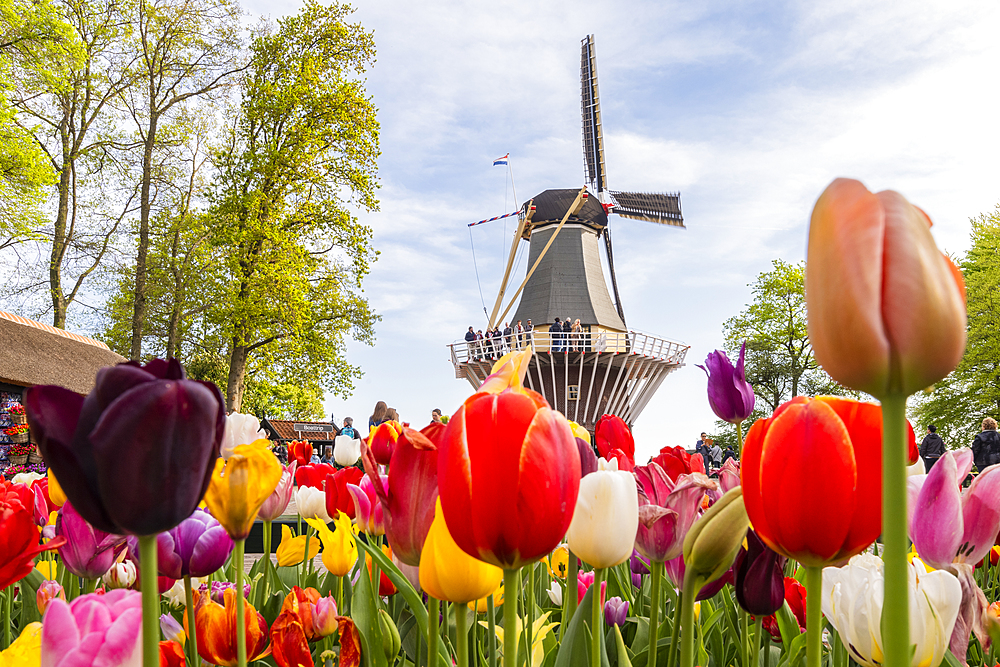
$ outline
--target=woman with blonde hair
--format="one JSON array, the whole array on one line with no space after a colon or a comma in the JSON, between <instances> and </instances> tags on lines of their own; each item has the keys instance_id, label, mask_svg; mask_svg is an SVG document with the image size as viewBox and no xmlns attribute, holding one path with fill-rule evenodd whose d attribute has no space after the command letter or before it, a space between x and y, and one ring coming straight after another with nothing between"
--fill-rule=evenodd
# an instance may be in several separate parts
<instances>
[{"instance_id":1,"label":"woman with blonde hair","mask_svg":"<svg viewBox=\"0 0 1000 667\"><path fill-rule=\"evenodd\" d=\"M373 429L385 421L387 421L386 415L388 411L387 404L383 401L378 401L375 406L373 413L370 417L369 422L369 430Z\"/></svg>"},{"instance_id":2,"label":"woman with blonde hair","mask_svg":"<svg viewBox=\"0 0 1000 667\"><path fill-rule=\"evenodd\" d=\"M582 333L583 331L580 319L576 319L572 325L571 334L571 342L573 351L583 352L582 337Z\"/></svg>"},{"instance_id":3,"label":"woman with blonde hair","mask_svg":"<svg viewBox=\"0 0 1000 667\"><path fill-rule=\"evenodd\" d=\"M1000 436L997 432L997 423L993 418L987 417L982 421L982 431L976 436L972 445L974 460L977 470L981 473L986 467L1000 463Z\"/></svg>"}]
</instances>

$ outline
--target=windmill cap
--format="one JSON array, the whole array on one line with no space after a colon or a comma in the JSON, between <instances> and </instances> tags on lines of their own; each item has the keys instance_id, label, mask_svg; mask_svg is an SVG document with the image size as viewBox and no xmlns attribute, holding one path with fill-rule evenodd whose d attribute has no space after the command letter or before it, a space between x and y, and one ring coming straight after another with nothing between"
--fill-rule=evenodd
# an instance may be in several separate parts
<instances>
[{"instance_id":1,"label":"windmill cap","mask_svg":"<svg viewBox=\"0 0 1000 667\"><path fill-rule=\"evenodd\" d=\"M552 189L544 191L533 198L533 204L536 209L531 221L535 227L552 222L559 223L573 203L579 193L579 189ZM598 198L594 197L586 197L585 202L577 215L571 216L568 222L582 223L601 229L608 225L608 215ZM526 211L528 206L526 202L522 208Z\"/></svg>"}]
</instances>

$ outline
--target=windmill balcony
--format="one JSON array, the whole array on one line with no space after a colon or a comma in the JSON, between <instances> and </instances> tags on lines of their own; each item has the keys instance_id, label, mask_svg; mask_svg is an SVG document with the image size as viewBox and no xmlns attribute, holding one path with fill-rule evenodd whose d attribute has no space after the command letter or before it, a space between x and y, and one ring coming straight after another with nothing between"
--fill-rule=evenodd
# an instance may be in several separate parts
<instances>
[{"instance_id":1,"label":"windmill balcony","mask_svg":"<svg viewBox=\"0 0 1000 667\"><path fill-rule=\"evenodd\" d=\"M535 351L524 380L525 386L543 395L549 404L591 431L602 414L616 414L631 426L666 376L684 365L689 345L634 331L620 332L610 331L584 332L580 334L556 333L534 330L528 333L475 342L457 341L448 346L457 378L466 378L474 389L478 389L489 374L496 359L512 349L523 349L530 344Z\"/></svg>"}]
</instances>

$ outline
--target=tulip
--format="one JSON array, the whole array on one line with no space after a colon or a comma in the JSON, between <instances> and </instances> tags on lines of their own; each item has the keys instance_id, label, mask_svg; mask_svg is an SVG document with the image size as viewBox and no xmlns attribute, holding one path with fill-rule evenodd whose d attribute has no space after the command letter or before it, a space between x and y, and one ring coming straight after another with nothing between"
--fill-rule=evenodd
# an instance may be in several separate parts
<instances>
[{"instance_id":1,"label":"tulip","mask_svg":"<svg viewBox=\"0 0 1000 667\"><path fill-rule=\"evenodd\" d=\"M362 458L367 473L381 505L385 533L396 557L402 562L412 566L418 566L423 545L434 517L434 509L438 494L438 453L436 445L423 434L412 429L402 428L395 442L386 484L377 484L377 458L372 449L362 445Z\"/></svg>"},{"instance_id":2,"label":"tulip","mask_svg":"<svg viewBox=\"0 0 1000 667\"><path fill-rule=\"evenodd\" d=\"M57 507L61 507L65 503L67 499L51 468L47 469L47 493L52 504Z\"/></svg>"},{"instance_id":3,"label":"tulip","mask_svg":"<svg viewBox=\"0 0 1000 667\"><path fill-rule=\"evenodd\" d=\"M382 504L378 499L373 481L370 476L365 476L358 485L347 484L347 488L354 502L356 522L361 530L370 535L382 535L384 531L384 514ZM380 475L379 480L383 488L381 493L385 493L385 487L387 483L387 476Z\"/></svg>"},{"instance_id":4,"label":"tulip","mask_svg":"<svg viewBox=\"0 0 1000 667\"><path fill-rule=\"evenodd\" d=\"M209 483L225 429L226 419L223 398L214 384L184 379L184 372L178 361L154 360L142 367L134 361L98 370L94 391L85 397L58 386L37 386L27 389L26 411L35 441L79 514L95 527L108 533L150 535L170 529L191 514L202 498Z\"/></svg>"},{"instance_id":5,"label":"tulip","mask_svg":"<svg viewBox=\"0 0 1000 667\"><path fill-rule=\"evenodd\" d=\"M629 428L623 420L616 415L606 414L601 416L595 427L595 438L598 454L602 458L608 459L608 452L614 449L620 449L630 461L634 464L635 448L633 436Z\"/></svg>"},{"instance_id":6,"label":"tulip","mask_svg":"<svg viewBox=\"0 0 1000 667\"><path fill-rule=\"evenodd\" d=\"M206 582L201 584L198 590L202 593L209 596L211 600L221 605L225 603L225 593L231 590L235 592L237 587L232 583L225 581L213 581L209 584ZM243 585L243 595L244 599L248 599L251 592L251 584L247 583Z\"/></svg>"},{"instance_id":7,"label":"tulip","mask_svg":"<svg viewBox=\"0 0 1000 667\"><path fill-rule=\"evenodd\" d=\"M224 528L233 540L245 540L261 506L273 492L282 477L283 469L275 457L268 449L268 440L259 440L254 443L238 445L228 460L218 459L215 465L215 470L204 498L208 509Z\"/></svg>"},{"instance_id":8,"label":"tulip","mask_svg":"<svg viewBox=\"0 0 1000 667\"><path fill-rule=\"evenodd\" d=\"M504 573L497 567L473 558L459 548L449 531L438 499L435 504L434 518L421 553L419 568L420 583L423 590L436 599L460 603L465 603L485 597L497 589Z\"/></svg>"},{"instance_id":9,"label":"tulip","mask_svg":"<svg viewBox=\"0 0 1000 667\"><path fill-rule=\"evenodd\" d=\"M30 489L34 482L45 478L45 476L40 473L32 472L23 472L15 475L10 479L10 483L24 485Z\"/></svg>"},{"instance_id":10,"label":"tulip","mask_svg":"<svg viewBox=\"0 0 1000 667\"><path fill-rule=\"evenodd\" d=\"M344 436L336 436L334 447L334 459L337 464L346 467L355 465L359 459L361 454L361 440Z\"/></svg>"},{"instance_id":11,"label":"tulip","mask_svg":"<svg viewBox=\"0 0 1000 667\"><path fill-rule=\"evenodd\" d=\"M595 580L595 571L579 572L577 581L578 603L582 602L583 598L586 594L587 590L592 587ZM600 603L602 607L605 602L606 596L607 581L602 581L600 588Z\"/></svg>"},{"instance_id":12,"label":"tulip","mask_svg":"<svg viewBox=\"0 0 1000 667\"><path fill-rule=\"evenodd\" d=\"M10 667L32 666L40 664L40 657L42 624L38 622L32 622L27 625L16 640L6 649L0 652L0 667Z\"/></svg>"},{"instance_id":13,"label":"tulip","mask_svg":"<svg viewBox=\"0 0 1000 667\"><path fill-rule=\"evenodd\" d=\"M805 587L792 577L784 577L783 590L783 603L787 603L790 611L794 617L800 632L806 632L806 606L807 592ZM772 639L777 642L784 641L777 622L776 616L772 614L762 619L762 628L769 633Z\"/></svg>"},{"instance_id":14,"label":"tulip","mask_svg":"<svg viewBox=\"0 0 1000 667\"><path fill-rule=\"evenodd\" d=\"M569 555L569 550L567 544L561 544L554 549L547 559L546 564L549 570L550 576L554 578L565 579L568 573Z\"/></svg>"},{"instance_id":15,"label":"tulip","mask_svg":"<svg viewBox=\"0 0 1000 667\"><path fill-rule=\"evenodd\" d=\"M339 470L333 474L327 476L325 488L327 513L331 517L336 517L338 513L344 513L351 519L355 519L355 507L353 499L347 488L348 485L358 485L364 475L363 471L354 467L347 467Z\"/></svg>"},{"instance_id":16,"label":"tulip","mask_svg":"<svg viewBox=\"0 0 1000 667\"><path fill-rule=\"evenodd\" d=\"M628 614L629 604L627 601L623 601L620 597L616 596L609 599L604 605L604 613L605 621L608 626L616 625L620 627L624 626Z\"/></svg>"},{"instance_id":17,"label":"tulip","mask_svg":"<svg viewBox=\"0 0 1000 667\"><path fill-rule=\"evenodd\" d=\"M552 581L546 592L551 602L558 607L561 607L563 603L563 590L561 585L556 581Z\"/></svg>"},{"instance_id":18,"label":"tulip","mask_svg":"<svg viewBox=\"0 0 1000 667\"><path fill-rule=\"evenodd\" d=\"M575 437L581 462L581 477L585 476L598 470L598 459L592 447L587 440L579 437Z\"/></svg>"},{"instance_id":19,"label":"tulip","mask_svg":"<svg viewBox=\"0 0 1000 667\"><path fill-rule=\"evenodd\" d=\"M288 455L301 467L309 465L313 454L313 449L312 445L305 441L292 441L288 447Z\"/></svg>"},{"instance_id":20,"label":"tulip","mask_svg":"<svg viewBox=\"0 0 1000 667\"><path fill-rule=\"evenodd\" d=\"M841 568L828 567L823 570L823 611L828 621L837 631L850 656L858 663L867 667L877 667L884 664L882 622L884 565L877 556L862 554L851 559L849 564ZM955 576L942 570L927 572L918 561L907 566L908 573L910 634L909 643L913 652L908 664L914 666L939 665L944 657L959 611L962 595L961 585Z\"/></svg>"},{"instance_id":21,"label":"tulip","mask_svg":"<svg viewBox=\"0 0 1000 667\"><path fill-rule=\"evenodd\" d=\"M738 604L746 611L755 616L766 616L774 614L781 607L784 600L783 571L785 559L764 544L752 529L746 535L747 546L740 549L734 564L736 597Z\"/></svg>"},{"instance_id":22,"label":"tulip","mask_svg":"<svg viewBox=\"0 0 1000 667\"><path fill-rule=\"evenodd\" d=\"M221 456L227 460L234 452L236 446L250 443L267 438L266 432L260 428L260 420L252 414L233 413L227 414L224 434L220 449Z\"/></svg>"},{"instance_id":23,"label":"tulip","mask_svg":"<svg viewBox=\"0 0 1000 667\"><path fill-rule=\"evenodd\" d=\"M40 614L44 614L45 610L53 599L57 599L66 600L64 589L58 582L51 580L45 580L38 588L36 595L36 606Z\"/></svg>"},{"instance_id":24,"label":"tulip","mask_svg":"<svg viewBox=\"0 0 1000 667\"><path fill-rule=\"evenodd\" d=\"M203 577L210 575L224 565L234 547L233 541L219 522L209 513L201 509L196 509L192 515L170 530L159 534L157 538L157 561L160 574L176 580L181 579L186 576ZM133 537L129 542L131 552L136 553L137 544Z\"/></svg>"},{"instance_id":25,"label":"tulip","mask_svg":"<svg viewBox=\"0 0 1000 667\"><path fill-rule=\"evenodd\" d=\"M186 643L187 637L182 625L170 614L162 614L160 617L160 629L166 639L181 646Z\"/></svg>"},{"instance_id":26,"label":"tulip","mask_svg":"<svg viewBox=\"0 0 1000 667\"><path fill-rule=\"evenodd\" d=\"M159 663L160 667L186 667L186 658L182 647L174 641L160 641L158 645L159 649L160 662Z\"/></svg>"},{"instance_id":27,"label":"tulip","mask_svg":"<svg viewBox=\"0 0 1000 667\"><path fill-rule=\"evenodd\" d=\"M574 437L584 440L587 445L591 445L591 436L588 430L574 421L570 420L568 422Z\"/></svg>"},{"instance_id":28,"label":"tulip","mask_svg":"<svg viewBox=\"0 0 1000 667\"><path fill-rule=\"evenodd\" d=\"M708 376L708 398L710 406L719 419L734 424L740 424L748 418L752 412L755 404L755 396L751 385L746 381L744 368L746 341L741 346L738 361L735 368L724 351L719 350L709 353L704 366L698 365Z\"/></svg>"},{"instance_id":29,"label":"tulip","mask_svg":"<svg viewBox=\"0 0 1000 667\"><path fill-rule=\"evenodd\" d=\"M126 560L112 565L110 569L103 575L102 579L106 589L122 589L131 587L136 581L136 567L133 562Z\"/></svg>"},{"instance_id":30,"label":"tulip","mask_svg":"<svg viewBox=\"0 0 1000 667\"><path fill-rule=\"evenodd\" d=\"M285 567L295 566L306 560L306 551L307 539L306 534L293 537L290 527L282 523L282 538L276 550L277 562L278 566ZM308 560L313 559L319 552L320 542L314 539L308 541L309 553Z\"/></svg>"},{"instance_id":31,"label":"tulip","mask_svg":"<svg viewBox=\"0 0 1000 667\"><path fill-rule=\"evenodd\" d=\"M956 266L935 246L928 216L893 190L872 194L858 181L838 178L829 185L815 205L810 226L805 287L810 341L818 363L841 384L880 397L890 394L909 395L936 382L954 369L964 352L966 329L964 282Z\"/></svg>"},{"instance_id":32,"label":"tulip","mask_svg":"<svg viewBox=\"0 0 1000 667\"><path fill-rule=\"evenodd\" d=\"M170 607L174 609L179 609L185 607L186 603L186 596L184 582L178 580L173 582L168 590L163 592L162 596ZM192 578L192 587L196 589L206 583L208 577L201 577L197 578Z\"/></svg>"},{"instance_id":33,"label":"tulip","mask_svg":"<svg viewBox=\"0 0 1000 667\"><path fill-rule=\"evenodd\" d=\"M40 477L29 485L34 497L33 508L33 513L36 524L40 526L44 526L48 524L51 513L58 510L58 506L55 506L51 501L48 494L48 480L44 477Z\"/></svg>"},{"instance_id":34,"label":"tulip","mask_svg":"<svg viewBox=\"0 0 1000 667\"><path fill-rule=\"evenodd\" d=\"M327 570L339 577L346 576L353 567L358 557L358 550L349 519L346 514L341 513L333 521L336 530L331 531L326 523L318 519L306 519L307 524L316 529L319 538L323 546L322 561Z\"/></svg>"},{"instance_id":35,"label":"tulip","mask_svg":"<svg viewBox=\"0 0 1000 667\"><path fill-rule=\"evenodd\" d=\"M10 485L0 481L0 561L0 590L22 579L32 572L34 557L45 551L63 546L65 538L57 538L43 545L39 545L40 531L34 520L32 509L24 504L33 501L34 495L23 485Z\"/></svg>"},{"instance_id":36,"label":"tulip","mask_svg":"<svg viewBox=\"0 0 1000 667\"><path fill-rule=\"evenodd\" d=\"M312 612L313 629L317 638L323 638L333 634L338 628L338 611L335 599L331 596L326 596L318 599L315 603Z\"/></svg>"},{"instance_id":37,"label":"tulip","mask_svg":"<svg viewBox=\"0 0 1000 667\"><path fill-rule=\"evenodd\" d=\"M298 513L304 518L319 518L326 522L332 521L326 509L326 493L320 489L308 486L299 486L295 491L294 496Z\"/></svg>"},{"instance_id":38,"label":"tulip","mask_svg":"<svg viewBox=\"0 0 1000 667\"><path fill-rule=\"evenodd\" d=\"M78 597L70 603L57 599L51 601L45 615L41 639L41 666L70 667L88 665L113 665L125 667L137 667L142 664L141 628L142 624L141 596L138 592L121 589L101 594L89 594Z\"/></svg>"},{"instance_id":39,"label":"tulip","mask_svg":"<svg viewBox=\"0 0 1000 667\"><path fill-rule=\"evenodd\" d=\"M735 580L731 569L717 579L702 586L695 598L697 602L709 599L713 597L728 584L734 584ZM679 590L682 588L685 574L685 568L683 556L682 555L664 563L664 572L674 587Z\"/></svg>"},{"instance_id":40,"label":"tulip","mask_svg":"<svg viewBox=\"0 0 1000 667\"><path fill-rule=\"evenodd\" d=\"M706 473L703 459L700 455L690 456L683 447L678 446L673 448L667 447L662 448L659 453L652 461L661 467L671 479L677 480L681 474L690 474L694 472Z\"/></svg>"},{"instance_id":41,"label":"tulip","mask_svg":"<svg viewBox=\"0 0 1000 667\"><path fill-rule=\"evenodd\" d=\"M306 631L300 619L293 613L283 610L278 616L271 627L270 632L272 656L279 667L304 667L314 664L308 642L305 635Z\"/></svg>"},{"instance_id":42,"label":"tulip","mask_svg":"<svg viewBox=\"0 0 1000 667\"><path fill-rule=\"evenodd\" d=\"M630 570L632 574L641 575L650 574L648 558L645 557L636 550L634 548L630 560Z\"/></svg>"},{"instance_id":43,"label":"tulip","mask_svg":"<svg viewBox=\"0 0 1000 667\"><path fill-rule=\"evenodd\" d=\"M234 589L230 588L224 592L224 605L218 604L205 593L198 591L194 594L198 653L205 660L212 664L230 667L237 665L237 632L242 631L245 636L248 662L265 657L269 654L267 624L262 615L249 603L245 603L244 622L240 625L236 608L237 597ZM184 623L185 631L190 635L190 628L185 614ZM240 455L238 445L236 455Z\"/></svg>"},{"instance_id":44,"label":"tulip","mask_svg":"<svg viewBox=\"0 0 1000 667\"><path fill-rule=\"evenodd\" d=\"M486 613L489 609L489 598L493 597L494 607L502 606L504 602L504 585L501 583L496 591L474 602L470 602L467 606L478 613Z\"/></svg>"},{"instance_id":45,"label":"tulip","mask_svg":"<svg viewBox=\"0 0 1000 667\"><path fill-rule=\"evenodd\" d=\"M740 475L740 465L734 458L729 458L722 466L718 472L718 481L721 492L724 493L741 484Z\"/></svg>"},{"instance_id":46,"label":"tulip","mask_svg":"<svg viewBox=\"0 0 1000 667\"><path fill-rule=\"evenodd\" d=\"M600 470L585 477L580 481L576 507L566 537L569 549L595 568L613 567L627 560L631 555L639 522L639 510L635 475L617 469L617 461L607 464L602 461Z\"/></svg>"},{"instance_id":47,"label":"tulip","mask_svg":"<svg viewBox=\"0 0 1000 667\"><path fill-rule=\"evenodd\" d=\"M298 463L293 460L283 468L281 479L273 492L262 505L258 514L258 518L265 522L270 522L280 517L285 512L292 497L294 489L294 480Z\"/></svg>"},{"instance_id":48,"label":"tulip","mask_svg":"<svg viewBox=\"0 0 1000 667\"><path fill-rule=\"evenodd\" d=\"M699 515L699 504L706 491L716 488L716 483L701 473L681 474L676 480L654 461L646 466L638 466L635 475L639 485L639 526L634 540L636 549L650 560L660 562L670 561L682 552L684 538Z\"/></svg>"},{"instance_id":49,"label":"tulip","mask_svg":"<svg viewBox=\"0 0 1000 667\"><path fill-rule=\"evenodd\" d=\"M300 487L310 487L321 490L324 489L327 476L336 473L337 469L332 464L318 463L298 467L294 474L296 484Z\"/></svg>"},{"instance_id":50,"label":"tulip","mask_svg":"<svg viewBox=\"0 0 1000 667\"><path fill-rule=\"evenodd\" d=\"M367 439L367 447L371 450L376 462L381 465L389 465L399 437L403 432L403 426L398 422L390 420L379 425L372 430Z\"/></svg>"},{"instance_id":51,"label":"tulip","mask_svg":"<svg viewBox=\"0 0 1000 667\"><path fill-rule=\"evenodd\" d=\"M607 461L616 461L619 470L631 473L635 468L634 462L620 449L612 449L607 452Z\"/></svg>"},{"instance_id":52,"label":"tulip","mask_svg":"<svg viewBox=\"0 0 1000 667\"><path fill-rule=\"evenodd\" d=\"M301 625L303 637L309 642L316 641L319 637L315 630L313 617L316 602L320 600L320 593L314 588L310 587L303 589L298 586L293 586L292 590L286 595L282 603L280 615L291 615Z\"/></svg>"},{"instance_id":53,"label":"tulip","mask_svg":"<svg viewBox=\"0 0 1000 667\"><path fill-rule=\"evenodd\" d=\"M126 545L126 537L107 533L93 526L77 513L74 505L68 501L63 506L56 524L56 533L66 539L66 544L59 549L59 553L67 569L75 575L87 579L96 579L108 571Z\"/></svg>"}]
</instances>

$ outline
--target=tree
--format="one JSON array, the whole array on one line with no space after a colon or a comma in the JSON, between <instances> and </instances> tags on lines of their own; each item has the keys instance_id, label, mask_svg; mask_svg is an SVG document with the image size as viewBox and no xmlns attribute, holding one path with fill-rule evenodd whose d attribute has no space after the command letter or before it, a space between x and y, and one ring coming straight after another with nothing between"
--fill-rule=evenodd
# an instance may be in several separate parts
<instances>
[{"instance_id":1,"label":"tree","mask_svg":"<svg viewBox=\"0 0 1000 667\"><path fill-rule=\"evenodd\" d=\"M971 248L959 265L965 279L968 317L966 350L957 368L945 378L915 397L910 415L922 428L934 422L942 438L951 446L970 445L984 417L1000 418L1000 340L996 335L1000 322L1000 230L1000 205L993 211L971 219Z\"/></svg>"},{"instance_id":2,"label":"tree","mask_svg":"<svg viewBox=\"0 0 1000 667\"><path fill-rule=\"evenodd\" d=\"M219 169L212 212L215 244L226 248L227 289L213 313L214 321L227 332L229 363L225 392L229 409L240 410L245 396L247 371L257 359L282 367L287 378L289 373L321 378L328 389L347 392L358 373L344 358L346 336L371 343L376 316L360 293L361 282L376 254L371 247L371 230L360 224L347 208L351 204L376 211L376 159L378 155L378 125L373 104L359 77L374 59L374 38L361 25L345 23L352 9L342 5L324 6L309 0L299 14L279 20L277 30L267 30L253 42L251 65L243 76L241 103L228 141L216 158Z\"/></svg>"},{"instance_id":3,"label":"tree","mask_svg":"<svg viewBox=\"0 0 1000 667\"><path fill-rule=\"evenodd\" d=\"M208 94L219 87L231 75L240 70L239 6L231 0L138 0L136 12L135 48L139 55L135 72L139 86L129 90L125 98L128 109L137 127L143 148L139 200L140 215L135 269L130 358L140 359L147 300L147 260L150 240L151 192L154 176L153 158L161 125L171 111L187 100Z\"/></svg>"}]
</instances>

